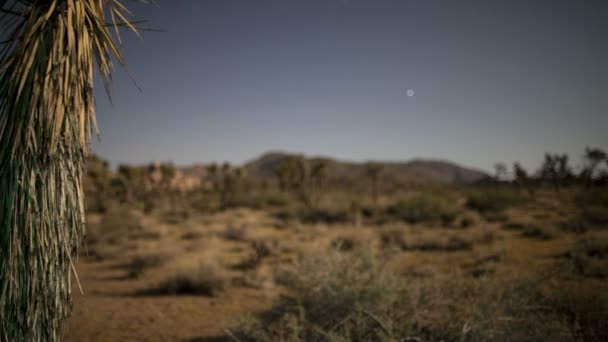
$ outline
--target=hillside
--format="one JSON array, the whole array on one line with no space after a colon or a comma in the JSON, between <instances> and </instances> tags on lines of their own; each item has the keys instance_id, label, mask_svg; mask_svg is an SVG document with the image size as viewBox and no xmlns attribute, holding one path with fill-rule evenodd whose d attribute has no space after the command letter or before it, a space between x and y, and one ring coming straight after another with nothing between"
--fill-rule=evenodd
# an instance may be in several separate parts
<instances>
[{"instance_id":1,"label":"hillside","mask_svg":"<svg viewBox=\"0 0 608 342\"><path fill-rule=\"evenodd\" d=\"M418 159L405 162L390 162L374 161L383 165L382 176L384 183L404 185L435 184L449 185L462 184L470 184L489 176L484 172L461 166L451 162L434 160L424 160ZM341 183L350 183L365 177L366 168L365 163L360 163L341 161L325 157L306 157L309 162L323 160L327 163L329 168L330 182ZM255 179L275 180L274 170L280 162L294 154L279 152L271 152L248 162L244 166L250 176Z\"/></svg>"}]
</instances>

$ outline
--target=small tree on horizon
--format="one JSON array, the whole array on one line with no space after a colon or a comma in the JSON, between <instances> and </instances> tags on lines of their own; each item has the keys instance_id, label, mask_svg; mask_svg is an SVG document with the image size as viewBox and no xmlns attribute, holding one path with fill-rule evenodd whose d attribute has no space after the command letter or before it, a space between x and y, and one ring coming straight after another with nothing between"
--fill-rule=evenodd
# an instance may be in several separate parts
<instances>
[{"instance_id":1,"label":"small tree on horizon","mask_svg":"<svg viewBox=\"0 0 608 342\"><path fill-rule=\"evenodd\" d=\"M365 167L366 174L369 178L371 183L371 189L372 197L374 204L378 204L379 191L380 181L380 176L384 168L383 164L375 162L366 162Z\"/></svg>"},{"instance_id":2,"label":"small tree on horizon","mask_svg":"<svg viewBox=\"0 0 608 342\"><path fill-rule=\"evenodd\" d=\"M495 179L498 181L502 181L506 179L508 174L507 164L500 162L499 162L494 165L495 175Z\"/></svg>"},{"instance_id":3,"label":"small tree on horizon","mask_svg":"<svg viewBox=\"0 0 608 342\"><path fill-rule=\"evenodd\" d=\"M588 186L592 185L594 178L596 175L598 167L605 161L608 167L608 154L604 151L598 148L594 148L586 147L583 157L585 164L581 173L581 177L585 181L585 185Z\"/></svg>"}]
</instances>

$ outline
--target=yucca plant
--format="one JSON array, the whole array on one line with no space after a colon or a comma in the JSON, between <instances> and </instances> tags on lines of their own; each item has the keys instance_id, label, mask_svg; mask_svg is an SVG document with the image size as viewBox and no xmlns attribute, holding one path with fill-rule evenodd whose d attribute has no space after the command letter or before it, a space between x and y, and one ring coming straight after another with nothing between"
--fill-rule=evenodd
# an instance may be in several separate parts
<instances>
[{"instance_id":1,"label":"yucca plant","mask_svg":"<svg viewBox=\"0 0 608 342\"><path fill-rule=\"evenodd\" d=\"M128 10L117 0L0 0L0 38L2 45L0 52L0 341L58 341L62 322L69 313L73 283L71 275L78 246L84 234L85 212L82 180L84 163L88 150L91 133L95 128L95 107L93 90L95 67L107 88L113 60L123 63L116 41L118 27L125 26L135 31Z\"/></svg>"}]
</instances>

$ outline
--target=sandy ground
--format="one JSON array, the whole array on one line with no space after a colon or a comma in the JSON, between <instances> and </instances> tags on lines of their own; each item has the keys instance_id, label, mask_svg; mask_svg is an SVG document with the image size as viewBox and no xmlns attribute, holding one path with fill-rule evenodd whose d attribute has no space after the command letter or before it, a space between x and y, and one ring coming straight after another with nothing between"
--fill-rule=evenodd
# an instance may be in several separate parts
<instances>
[{"instance_id":1,"label":"sandy ground","mask_svg":"<svg viewBox=\"0 0 608 342\"><path fill-rule=\"evenodd\" d=\"M111 242L98 242L88 247L88 255L80 256L76 269L84 291L81 295L75 283L73 313L66 325L63 341L221 341L226 329L244 314L253 314L269 309L282 291L274 280L277 270L291 263L301 255L316 253L344 240L353 241L355 248L364 247L381 248L383 230L407 229L406 240L445 239L450 236L460 236L473 243L473 248L451 252L439 251L397 251L392 259L396 271L405 276L423 276L427 274L457 274L467 276L475 272L497 274L533 272L555 261L554 255L562 253L573 245L577 237L569 233L561 233L554 239L547 241L525 237L518 231L504 229L502 222L479 221L473 227L449 229L437 227L412 228L395 227L391 228L311 225L307 226L297 224L286 228L266 213L242 209L205 217L195 217L178 224L167 224L148 217L140 217L144 229L137 235ZM147 291L157 285L174 270L190 266L198 263L211 264L221 270L229 285L214 296L151 294ZM162 255L164 261L133 276L129 274L133 257L143 255ZM255 267L243 269L238 267L248 261L261 244L268 252ZM520 213L509 213L511 218L517 218Z\"/></svg>"}]
</instances>

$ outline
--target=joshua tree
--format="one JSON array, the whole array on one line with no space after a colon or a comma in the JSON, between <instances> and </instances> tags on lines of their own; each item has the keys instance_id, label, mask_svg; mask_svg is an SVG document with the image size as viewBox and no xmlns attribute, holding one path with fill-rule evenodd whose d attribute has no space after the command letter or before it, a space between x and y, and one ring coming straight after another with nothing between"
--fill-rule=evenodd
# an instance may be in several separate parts
<instances>
[{"instance_id":1,"label":"joshua tree","mask_svg":"<svg viewBox=\"0 0 608 342\"><path fill-rule=\"evenodd\" d=\"M106 88L112 67L112 56L122 65L122 58L110 32L122 25L135 29L128 20L129 13L118 0L2 0L0 4L0 276L0 341L58 341L62 322L68 315L71 296L73 262L84 231L84 198L82 181L91 132L95 127L94 85L95 63Z\"/></svg>"},{"instance_id":2,"label":"joshua tree","mask_svg":"<svg viewBox=\"0 0 608 342\"><path fill-rule=\"evenodd\" d=\"M499 181L503 180L507 177L508 169L507 171L507 166L503 163L499 162L494 165L495 173L495 177L497 181Z\"/></svg>"},{"instance_id":3,"label":"joshua tree","mask_svg":"<svg viewBox=\"0 0 608 342\"><path fill-rule=\"evenodd\" d=\"M329 174L329 163L325 160L318 160L313 164L310 175L309 190L312 201L316 204L320 201L320 197L324 186Z\"/></svg>"},{"instance_id":4,"label":"joshua tree","mask_svg":"<svg viewBox=\"0 0 608 342\"><path fill-rule=\"evenodd\" d=\"M210 180L214 190L216 190L218 186L217 185L217 177L219 172L219 168L217 164L218 163L212 163L206 167L206 170L208 175L206 178ZM203 181L202 184L204 183Z\"/></svg>"},{"instance_id":5,"label":"joshua tree","mask_svg":"<svg viewBox=\"0 0 608 342\"><path fill-rule=\"evenodd\" d=\"M526 189L530 195L534 195L534 190L532 184L532 180L529 176L525 169L516 161L513 165L513 171L515 179L515 183L518 189Z\"/></svg>"},{"instance_id":6,"label":"joshua tree","mask_svg":"<svg viewBox=\"0 0 608 342\"><path fill-rule=\"evenodd\" d=\"M230 201L231 191L234 185L234 180L233 169L230 163L226 162L221 166L221 178L222 176L221 185L219 188L220 192L220 204L222 208L228 207Z\"/></svg>"},{"instance_id":7,"label":"joshua tree","mask_svg":"<svg viewBox=\"0 0 608 342\"><path fill-rule=\"evenodd\" d=\"M584 154L585 166L581 175L584 179L587 186L591 185L597 169L604 160L608 165L608 154L604 151L600 149L587 147Z\"/></svg>"},{"instance_id":8,"label":"joshua tree","mask_svg":"<svg viewBox=\"0 0 608 342\"><path fill-rule=\"evenodd\" d=\"M246 170L242 167L236 168L227 167L224 171L223 178L223 183L220 189L221 200L221 204L222 208L226 208L230 206L234 205L235 199L243 187L247 176Z\"/></svg>"},{"instance_id":9,"label":"joshua tree","mask_svg":"<svg viewBox=\"0 0 608 342\"><path fill-rule=\"evenodd\" d=\"M544 161L542 167L541 165L540 176L541 180L548 183L553 185L557 191L561 185L566 184L573 177L571 169L569 165L569 160L567 155L552 154L546 153Z\"/></svg>"},{"instance_id":10,"label":"joshua tree","mask_svg":"<svg viewBox=\"0 0 608 342\"><path fill-rule=\"evenodd\" d=\"M382 164L374 162L369 162L365 164L366 172L367 176L369 177L371 182L372 196L374 203L377 204L378 200L378 194L380 178L380 175L384 167Z\"/></svg>"},{"instance_id":11,"label":"joshua tree","mask_svg":"<svg viewBox=\"0 0 608 342\"><path fill-rule=\"evenodd\" d=\"M282 160L275 166L273 170L278 179L281 190L285 191L289 191L294 194L308 206L312 205L309 188L310 178L310 172L308 162L303 156L291 156Z\"/></svg>"}]
</instances>

